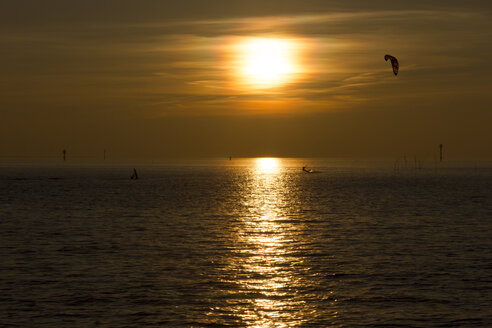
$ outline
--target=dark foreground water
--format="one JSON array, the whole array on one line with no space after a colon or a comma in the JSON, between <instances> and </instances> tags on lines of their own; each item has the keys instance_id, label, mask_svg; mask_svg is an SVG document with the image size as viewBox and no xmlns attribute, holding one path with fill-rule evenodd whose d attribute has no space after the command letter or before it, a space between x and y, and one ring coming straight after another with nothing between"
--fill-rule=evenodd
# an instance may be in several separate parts
<instances>
[{"instance_id":1,"label":"dark foreground water","mask_svg":"<svg viewBox=\"0 0 492 328\"><path fill-rule=\"evenodd\" d=\"M234 160L230 161L175 162L137 167L140 180L129 180L134 165L0 165L0 327L13 327L331 327L492 327L492 166L435 166L418 169L360 163L296 160ZM304 174L300 168L305 162L322 173Z\"/></svg>"}]
</instances>

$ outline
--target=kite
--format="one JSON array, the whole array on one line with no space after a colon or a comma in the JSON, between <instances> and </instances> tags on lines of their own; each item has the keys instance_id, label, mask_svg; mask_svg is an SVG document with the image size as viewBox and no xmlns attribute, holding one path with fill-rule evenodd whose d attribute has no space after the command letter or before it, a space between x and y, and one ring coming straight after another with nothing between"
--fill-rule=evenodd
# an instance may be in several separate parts
<instances>
[{"instance_id":1,"label":"kite","mask_svg":"<svg viewBox=\"0 0 492 328\"><path fill-rule=\"evenodd\" d=\"M389 61L387 60L390 59L392 66L394 75L396 76L398 74L399 66L398 59L393 56L386 54L384 57L385 61Z\"/></svg>"}]
</instances>

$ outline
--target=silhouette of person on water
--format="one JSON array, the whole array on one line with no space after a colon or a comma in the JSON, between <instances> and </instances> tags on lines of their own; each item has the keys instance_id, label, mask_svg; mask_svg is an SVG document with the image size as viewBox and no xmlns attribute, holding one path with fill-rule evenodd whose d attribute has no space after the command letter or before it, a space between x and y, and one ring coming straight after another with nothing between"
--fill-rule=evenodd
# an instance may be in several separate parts
<instances>
[{"instance_id":1,"label":"silhouette of person on water","mask_svg":"<svg viewBox=\"0 0 492 328\"><path fill-rule=\"evenodd\" d=\"M313 170L311 169L307 169L307 167L305 166L303 166L302 169L304 172L309 173L313 173Z\"/></svg>"},{"instance_id":2,"label":"silhouette of person on water","mask_svg":"<svg viewBox=\"0 0 492 328\"><path fill-rule=\"evenodd\" d=\"M138 175L136 170L134 167L133 172L132 176L131 174L131 179L136 179L134 180L138 179Z\"/></svg>"}]
</instances>

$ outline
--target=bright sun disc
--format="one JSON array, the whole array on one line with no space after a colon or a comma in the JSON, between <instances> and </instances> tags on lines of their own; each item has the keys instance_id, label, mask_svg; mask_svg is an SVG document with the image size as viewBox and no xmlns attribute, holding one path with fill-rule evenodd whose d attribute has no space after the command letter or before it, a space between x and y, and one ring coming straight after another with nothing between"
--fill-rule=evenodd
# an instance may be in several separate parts
<instances>
[{"instance_id":1,"label":"bright sun disc","mask_svg":"<svg viewBox=\"0 0 492 328\"><path fill-rule=\"evenodd\" d=\"M287 82L297 70L295 62L295 42L285 39L256 38L254 39L249 39L240 45L241 67L243 77L248 84L254 85L260 87L273 87Z\"/></svg>"}]
</instances>

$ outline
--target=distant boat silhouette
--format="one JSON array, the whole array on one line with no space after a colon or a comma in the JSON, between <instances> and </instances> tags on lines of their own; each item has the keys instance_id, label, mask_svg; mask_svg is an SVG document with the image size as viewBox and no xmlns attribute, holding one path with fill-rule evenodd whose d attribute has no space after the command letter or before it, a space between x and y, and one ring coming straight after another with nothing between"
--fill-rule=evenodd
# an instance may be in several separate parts
<instances>
[{"instance_id":1,"label":"distant boat silhouette","mask_svg":"<svg viewBox=\"0 0 492 328\"><path fill-rule=\"evenodd\" d=\"M138 179L138 175L136 170L134 167L133 172L132 176L131 174L131 179L136 179L134 180Z\"/></svg>"}]
</instances>

